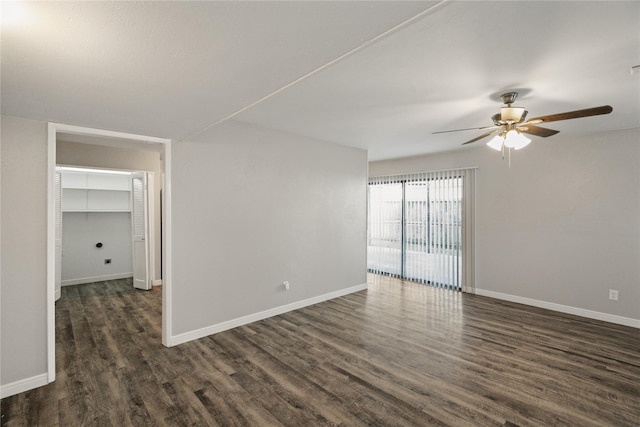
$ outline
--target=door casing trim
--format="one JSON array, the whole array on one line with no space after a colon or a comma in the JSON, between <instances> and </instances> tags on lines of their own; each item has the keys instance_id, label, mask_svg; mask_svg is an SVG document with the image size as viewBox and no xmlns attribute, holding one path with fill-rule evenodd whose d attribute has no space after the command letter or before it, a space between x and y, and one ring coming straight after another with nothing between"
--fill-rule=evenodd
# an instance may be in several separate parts
<instances>
[{"instance_id":1,"label":"door casing trim","mask_svg":"<svg viewBox=\"0 0 640 427\"><path fill-rule=\"evenodd\" d=\"M55 179L57 135L60 132L71 134L118 139L151 144L160 144L162 151L163 194L162 203L162 237L163 241L162 260L162 281L163 285L162 294L162 343L166 346L171 346L171 321L172 317L171 288L172 283L171 243L171 139L161 138L135 134L49 122L47 140L48 147L47 170L47 293L46 317L47 321L47 379L49 383L55 381L55 220L56 216L55 207Z\"/></svg>"}]
</instances>

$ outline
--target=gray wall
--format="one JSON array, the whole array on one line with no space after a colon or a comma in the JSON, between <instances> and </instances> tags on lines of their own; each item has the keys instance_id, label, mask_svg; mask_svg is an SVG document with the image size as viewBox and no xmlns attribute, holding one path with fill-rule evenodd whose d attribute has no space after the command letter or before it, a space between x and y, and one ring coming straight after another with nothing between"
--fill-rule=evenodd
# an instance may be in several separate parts
<instances>
[{"instance_id":1,"label":"gray wall","mask_svg":"<svg viewBox=\"0 0 640 427\"><path fill-rule=\"evenodd\" d=\"M47 124L42 122L2 116L1 127L1 196L0 233L2 252L0 272L1 327L0 344L0 384L6 384L45 373L47 364L46 343L46 293L47 241L46 234L47 212Z\"/></svg>"},{"instance_id":2,"label":"gray wall","mask_svg":"<svg viewBox=\"0 0 640 427\"><path fill-rule=\"evenodd\" d=\"M367 155L365 151L300 138L230 122L192 140L173 143L173 293L173 335L179 334L298 301L366 283L366 205ZM280 286L285 279L292 283L290 292L282 292Z\"/></svg>"},{"instance_id":3,"label":"gray wall","mask_svg":"<svg viewBox=\"0 0 640 427\"><path fill-rule=\"evenodd\" d=\"M154 279L161 279L161 243L160 238L161 234L160 217L160 191L162 187L162 176L160 155L158 152L128 148L113 147L64 141L57 141L57 163L63 165L81 166L141 171L149 171L154 173L154 190L155 194L154 209L155 233L155 266Z\"/></svg>"},{"instance_id":4,"label":"gray wall","mask_svg":"<svg viewBox=\"0 0 640 427\"><path fill-rule=\"evenodd\" d=\"M370 163L370 177L410 172L477 166L476 269L476 287L481 289L640 320L640 128L572 138L560 134L548 140L537 139L525 149L512 153L510 169L499 153L480 143L478 148L444 154ZM608 300L608 289L619 289L619 302Z\"/></svg>"},{"instance_id":5,"label":"gray wall","mask_svg":"<svg viewBox=\"0 0 640 427\"><path fill-rule=\"evenodd\" d=\"M192 141L173 143L173 333L183 333L260 311L366 283L366 152L319 142L315 142L231 123ZM0 237L2 250L0 299L2 306L0 384L4 385L46 373L46 199L47 123L2 116ZM281 292L279 286L284 279L291 282L291 292Z\"/></svg>"}]
</instances>

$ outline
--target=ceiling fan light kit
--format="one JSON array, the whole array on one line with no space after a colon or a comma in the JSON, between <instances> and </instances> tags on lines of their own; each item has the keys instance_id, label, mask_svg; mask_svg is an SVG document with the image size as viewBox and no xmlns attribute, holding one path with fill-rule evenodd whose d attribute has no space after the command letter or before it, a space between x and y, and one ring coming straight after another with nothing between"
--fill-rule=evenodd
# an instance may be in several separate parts
<instances>
[{"instance_id":1,"label":"ceiling fan light kit","mask_svg":"<svg viewBox=\"0 0 640 427\"><path fill-rule=\"evenodd\" d=\"M466 130L487 130L487 132L462 144L469 144L493 135L495 136L486 144L490 147L503 153L503 158L505 148L518 150L523 148L529 144L532 140L522 134L527 134L546 138L560 132L558 131L537 126L541 123L608 114L612 112L612 107L608 105L556 114L526 119L528 112L525 108L511 106L519 94L516 92L508 92L501 95L502 101L506 106L500 108L500 113L494 114L491 118L495 125L476 128L469 128L435 132L433 134Z\"/></svg>"},{"instance_id":2,"label":"ceiling fan light kit","mask_svg":"<svg viewBox=\"0 0 640 427\"><path fill-rule=\"evenodd\" d=\"M517 150L521 149L527 146L531 141L531 140L522 134L515 129L507 131L501 133L490 140L487 144L490 147L498 151L502 151L504 147L511 148Z\"/></svg>"}]
</instances>

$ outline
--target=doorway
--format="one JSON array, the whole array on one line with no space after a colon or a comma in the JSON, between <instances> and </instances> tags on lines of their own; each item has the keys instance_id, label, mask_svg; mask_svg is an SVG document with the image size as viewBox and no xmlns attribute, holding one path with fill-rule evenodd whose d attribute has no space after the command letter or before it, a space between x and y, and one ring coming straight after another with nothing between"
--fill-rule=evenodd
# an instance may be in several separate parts
<instances>
[{"instance_id":1,"label":"doorway","mask_svg":"<svg viewBox=\"0 0 640 427\"><path fill-rule=\"evenodd\" d=\"M129 171L110 169L100 169L63 165L57 165L56 175L56 301L61 297L61 286L67 286L128 278L132 278L133 286L138 289L150 290L153 283L158 284L159 280L155 280L156 271L154 264L156 247L155 243L154 184L153 172ZM60 142L58 142L57 158L62 158L68 149L60 151ZM112 154L114 149L100 151ZM149 157L153 159L153 154L149 153Z\"/></svg>"},{"instance_id":2,"label":"doorway","mask_svg":"<svg viewBox=\"0 0 640 427\"><path fill-rule=\"evenodd\" d=\"M98 146L129 148L141 150L156 150L160 157L160 171L159 176L163 195L161 208L162 216L160 235L163 243L162 251L159 255L162 267L161 275L162 279L162 342L166 347L171 345L171 278L171 140L168 139L118 132L54 123L48 123L48 207L47 256L47 358L48 382L55 381L55 318L56 276L61 267L56 268L56 169L58 140L62 135L67 139L77 137L76 143Z\"/></svg>"}]
</instances>

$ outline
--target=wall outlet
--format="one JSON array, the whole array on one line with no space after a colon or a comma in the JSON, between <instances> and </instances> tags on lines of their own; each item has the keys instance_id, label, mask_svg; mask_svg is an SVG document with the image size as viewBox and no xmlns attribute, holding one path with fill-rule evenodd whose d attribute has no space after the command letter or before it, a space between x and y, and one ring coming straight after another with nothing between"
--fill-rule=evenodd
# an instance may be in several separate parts
<instances>
[{"instance_id":1,"label":"wall outlet","mask_svg":"<svg viewBox=\"0 0 640 427\"><path fill-rule=\"evenodd\" d=\"M288 281L284 281L282 284L283 288L283 291L289 291L290 289L290 285Z\"/></svg>"},{"instance_id":2,"label":"wall outlet","mask_svg":"<svg viewBox=\"0 0 640 427\"><path fill-rule=\"evenodd\" d=\"M105 259L104 262L104 264L111 264L112 260L113 259Z\"/></svg>"},{"instance_id":3,"label":"wall outlet","mask_svg":"<svg viewBox=\"0 0 640 427\"><path fill-rule=\"evenodd\" d=\"M610 289L609 292L609 299L612 300L616 301L618 300L619 292L620 291L616 290Z\"/></svg>"}]
</instances>

